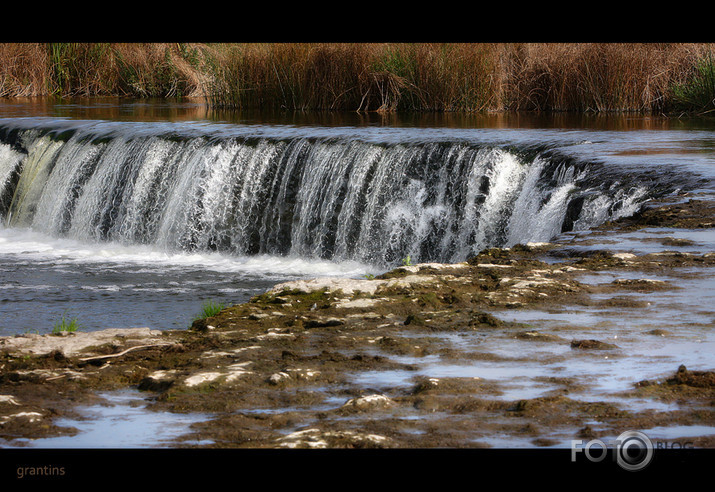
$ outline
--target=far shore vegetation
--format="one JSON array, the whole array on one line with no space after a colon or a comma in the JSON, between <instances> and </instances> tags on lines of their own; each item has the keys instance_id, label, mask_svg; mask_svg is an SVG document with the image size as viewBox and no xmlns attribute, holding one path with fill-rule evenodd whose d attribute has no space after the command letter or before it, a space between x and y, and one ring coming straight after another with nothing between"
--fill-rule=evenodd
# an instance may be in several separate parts
<instances>
[{"instance_id":1,"label":"far shore vegetation","mask_svg":"<svg viewBox=\"0 0 715 492\"><path fill-rule=\"evenodd\" d=\"M226 109L328 110L366 112L492 112L511 111L560 112L632 112L646 114L715 114L715 62L710 44L668 43L231 43L0 43L0 98L55 96L59 98L105 96L140 98L204 98L210 107Z\"/></svg>"}]
</instances>

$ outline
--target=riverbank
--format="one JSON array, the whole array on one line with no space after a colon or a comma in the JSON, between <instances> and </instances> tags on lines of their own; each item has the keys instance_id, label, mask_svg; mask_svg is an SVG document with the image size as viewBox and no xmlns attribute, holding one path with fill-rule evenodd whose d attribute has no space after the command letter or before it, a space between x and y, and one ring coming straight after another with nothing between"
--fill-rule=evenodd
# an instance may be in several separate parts
<instances>
[{"instance_id":1,"label":"riverbank","mask_svg":"<svg viewBox=\"0 0 715 492\"><path fill-rule=\"evenodd\" d=\"M213 317L196 321L190 330L157 332L146 329L9 337L0 340L0 438L5 446L31 446L34 439L78 434L77 428L59 422L82 418L82 407L104 402L103 393L137 389L149 411L202 416L171 444L179 447L308 448L568 447L570 440L614 437L627 430L640 430L666 441L700 447L715 448L715 375L709 347L715 313L707 303L678 309L672 297L698 299L715 266L711 236L703 245L680 234L712 234L715 203L703 197L681 197L680 201L652 205L632 217L561 237L558 241L487 250L463 263L406 265L373 278L305 280L281 284L243 304L229 307ZM625 234L644 246L624 251L612 238Z\"/></svg>"},{"instance_id":2,"label":"riverbank","mask_svg":"<svg viewBox=\"0 0 715 492\"><path fill-rule=\"evenodd\" d=\"M203 97L212 108L370 112L393 113L399 111L436 112L501 112L505 111L627 113L648 114L712 111L715 74L710 45L689 43L90 43L0 43L0 97L85 97L108 96L139 98Z\"/></svg>"}]
</instances>

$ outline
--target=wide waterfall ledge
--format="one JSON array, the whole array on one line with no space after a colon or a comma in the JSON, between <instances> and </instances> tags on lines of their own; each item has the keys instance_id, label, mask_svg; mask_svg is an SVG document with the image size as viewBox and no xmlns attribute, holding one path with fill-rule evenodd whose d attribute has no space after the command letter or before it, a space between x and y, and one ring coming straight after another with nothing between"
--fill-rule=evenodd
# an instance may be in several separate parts
<instances>
[{"instance_id":1,"label":"wide waterfall ledge","mask_svg":"<svg viewBox=\"0 0 715 492\"><path fill-rule=\"evenodd\" d=\"M395 266L408 257L414 262L461 262L485 248L545 241L564 231L585 230L609 220L633 214L645 201L694 185L687 173L659 173L607 165L574 151L585 144L583 138L504 139L499 132L380 129L290 127L85 121L33 118L0 119L0 214L6 227L27 228L52 236L80 241L146 245L162 251L217 252L240 256L263 254L360 262L381 267Z\"/></svg>"}]
</instances>

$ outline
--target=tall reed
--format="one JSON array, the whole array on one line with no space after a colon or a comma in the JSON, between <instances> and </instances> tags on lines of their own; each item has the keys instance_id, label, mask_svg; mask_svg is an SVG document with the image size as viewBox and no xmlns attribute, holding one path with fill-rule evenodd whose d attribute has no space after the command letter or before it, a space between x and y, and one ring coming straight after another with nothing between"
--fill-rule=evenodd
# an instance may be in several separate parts
<instances>
[{"instance_id":1,"label":"tall reed","mask_svg":"<svg viewBox=\"0 0 715 492\"><path fill-rule=\"evenodd\" d=\"M48 52L45 46L39 43L11 44L0 43L0 97L28 97L40 95L47 84L48 74Z\"/></svg>"},{"instance_id":2,"label":"tall reed","mask_svg":"<svg viewBox=\"0 0 715 492\"><path fill-rule=\"evenodd\" d=\"M0 44L0 97L55 95L59 97L105 95L136 97L204 97L214 108L255 108L293 110L477 112L515 110L538 111L632 111L647 113L708 108L713 65L708 44L527 43L245 43L223 44L178 43L38 43L34 44Z\"/></svg>"},{"instance_id":3,"label":"tall reed","mask_svg":"<svg viewBox=\"0 0 715 492\"><path fill-rule=\"evenodd\" d=\"M677 108L686 111L696 111L700 113L710 113L715 111L715 58L713 58L712 52L708 51L707 55L698 61L697 65L693 68L693 74L685 82L675 85L673 89L673 96Z\"/></svg>"}]
</instances>

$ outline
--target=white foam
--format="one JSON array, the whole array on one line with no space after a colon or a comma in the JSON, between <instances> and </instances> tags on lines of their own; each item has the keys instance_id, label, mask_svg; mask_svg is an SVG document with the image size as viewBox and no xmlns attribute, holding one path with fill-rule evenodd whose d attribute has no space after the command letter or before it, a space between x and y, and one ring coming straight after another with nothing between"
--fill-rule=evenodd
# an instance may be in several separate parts
<instances>
[{"instance_id":1,"label":"white foam","mask_svg":"<svg viewBox=\"0 0 715 492\"><path fill-rule=\"evenodd\" d=\"M151 271L158 269L196 269L227 273L286 276L298 276L309 275L349 277L361 276L371 270L369 265L348 261L339 262L274 255L238 256L209 252L196 252L164 251L150 245L124 244L109 242L86 243L66 238L55 238L32 230L20 228L6 228L0 226L0 256L12 256L14 260L35 262L40 261L51 262L55 265L70 264L105 264L130 265L136 267L144 267Z\"/></svg>"}]
</instances>

